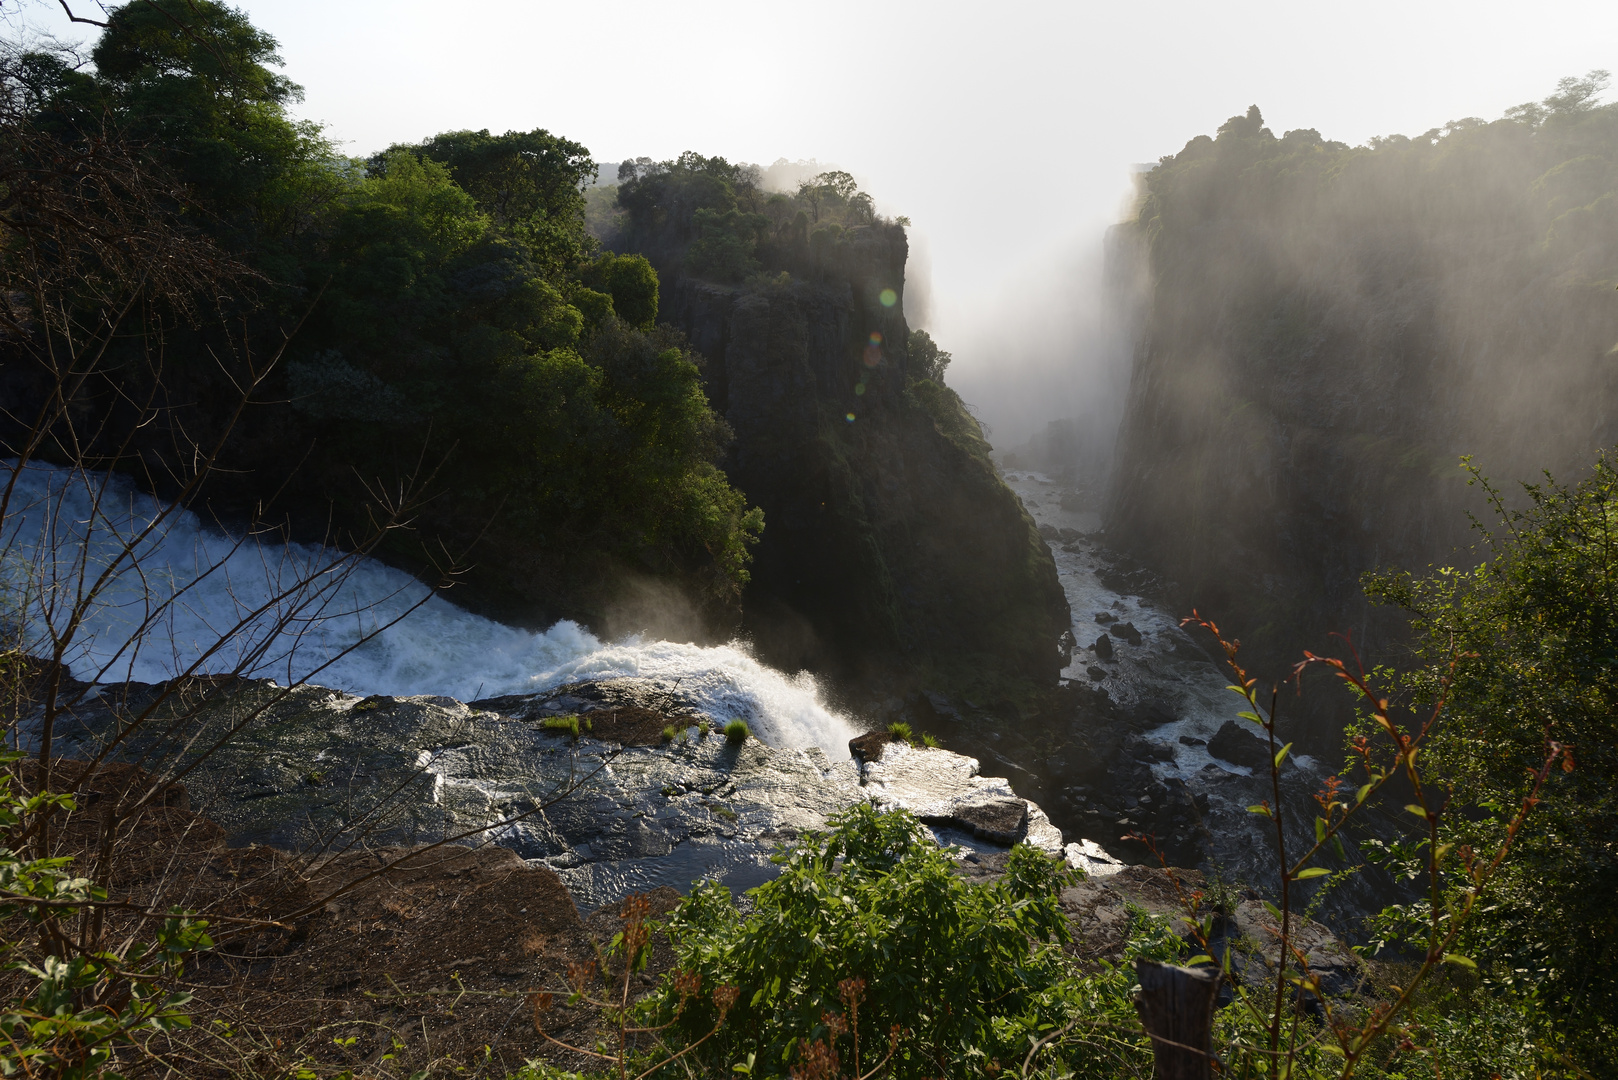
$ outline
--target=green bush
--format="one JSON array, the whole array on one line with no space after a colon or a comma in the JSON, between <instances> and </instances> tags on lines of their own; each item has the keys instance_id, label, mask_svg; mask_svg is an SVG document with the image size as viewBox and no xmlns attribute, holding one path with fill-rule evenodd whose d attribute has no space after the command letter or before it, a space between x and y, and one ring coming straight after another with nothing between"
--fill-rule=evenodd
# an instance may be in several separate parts
<instances>
[{"instance_id":1,"label":"green bush","mask_svg":"<svg viewBox=\"0 0 1618 1080\"><path fill-rule=\"evenodd\" d=\"M179 908L150 921L147 941L124 939L106 949L84 949L76 924L90 920L95 906L109 901L108 890L74 874L69 857L35 858L8 845L0 846L0 921L14 931L0 942L10 994L0 1002L0 1075L113 1078L120 1052L138 1058L141 1044L156 1034L178 1031L191 1025L186 1008L193 995L179 988L185 960L196 952L213 948L206 921L188 917ZM15 791L11 771L24 755L0 751L0 831L9 838L37 826L43 816L72 814L76 799L66 794L26 794ZM43 940L52 946L43 954L36 946Z\"/></svg>"},{"instance_id":2,"label":"green bush","mask_svg":"<svg viewBox=\"0 0 1618 1080\"><path fill-rule=\"evenodd\" d=\"M741 994L724 1027L696 1052L698 1060L719 1071L752 1059L752 1075L783 1075L832 1042L846 1066L854 1066L854 1031L860 1035L860 1071L867 1071L889 1051L892 1028L901 1030L888 1076L980 1076L1021 1065L1034 1040L1090 1009L1090 1019L1128 1022L1127 977L1111 971L1095 985L1077 980L1060 949L1069 932L1056 895L1072 873L1029 846L1013 848L1004 878L989 884L971 884L954 872L952 860L908 811L883 812L862 804L833 820L830 832L813 834L776 857L782 876L749 892L751 914L739 912L726 889L713 881L702 885L671 915L669 927L682 969L700 974L703 986L734 985ZM691 1038L712 1028L712 1008L691 1006L678 1022ZM672 979L657 1004L672 1012L675 1002Z\"/></svg>"},{"instance_id":3,"label":"green bush","mask_svg":"<svg viewBox=\"0 0 1618 1080\"><path fill-rule=\"evenodd\" d=\"M893 740L907 742L911 742L913 737L910 725L904 722L893 722L888 725L888 733Z\"/></svg>"},{"instance_id":4,"label":"green bush","mask_svg":"<svg viewBox=\"0 0 1618 1080\"><path fill-rule=\"evenodd\" d=\"M542 727L548 731L569 735L576 739L580 737L581 731L580 718L576 715L546 717L542 723Z\"/></svg>"},{"instance_id":5,"label":"green bush","mask_svg":"<svg viewBox=\"0 0 1618 1080\"><path fill-rule=\"evenodd\" d=\"M724 730L725 737L730 743L739 745L746 742L750 735L750 729L745 721L736 718L725 725Z\"/></svg>"},{"instance_id":6,"label":"green bush","mask_svg":"<svg viewBox=\"0 0 1618 1080\"><path fill-rule=\"evenodd\" d=\"M1447 718L1434 732L1424 757L1431 772L1466 804L1467 813L1447 815L1441 843L1465 850L1489 851L1499 844L1522 800L1525 770L1540 764L1553 741L1572 750L1547 782L1486 907L1468 927L1461 947L1480 964L1483 993L1514 1002L1573 1040L1587 1068L1598 1073L1618 1068L1618 992L1608 974L1618 962L1618 852L1612 841L1618 830L1618 709L1618 471L1604 453L1587 479L1574 488L1553 481L1525 486L1526 506L1515 511L1475 468L1472 481L1484 488L1499 517L1496 531L1481 528L1487 560L1474 570L1440 569L1423 576L1389 570L1366 576L1367 595L1408 609L1423 667L1399 683L1417 701L1432 702L1448 690ZM1386 912L1381 927L1392 938L1419 937L1428 909L1420 903Z\"/></svg>"}]
</instances>

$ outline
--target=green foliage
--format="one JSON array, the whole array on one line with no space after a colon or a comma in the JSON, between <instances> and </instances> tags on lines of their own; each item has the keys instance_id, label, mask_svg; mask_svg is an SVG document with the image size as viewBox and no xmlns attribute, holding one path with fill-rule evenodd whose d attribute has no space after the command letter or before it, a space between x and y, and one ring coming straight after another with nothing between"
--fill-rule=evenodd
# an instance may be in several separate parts
<instances>
[{"instance_id":1,"label":"green foliage","mask_svg":"<svg viewBox=\"0 0 1618 1080\"><path fill-rule=\"evenodd\" d=\"M106 891L86 878L73 876L69 857L33 859L7 842L0 845L0 920L13 931L26 924L38 939L54 943L53 951L39 954L25 947L25 935L11 932L0 943L6 971L15 973L13 996L0 1002L0 1074L117 1080L118 1050L138 1046L144 1037L190 1026L185 1008L192 996L176 988L186 957L212 947L205 921L189 918L177 908L153 926L147 941L122 943L116 951L75 951L73 927L85 910L108 900ZM54 793L24 794L17 791L11 771L23 755L7 750L0 753L0 827L8 839L37 827L42 818L76 810L73 797Z\"/></svg>"},{"instance_id":2,"label":"green foliage","mask_svg":"<svg viewBox=\"0 0 1618 1080\"><path fill-rule=\"evenodd\" d=\"M1618 1044L1618 993L1608 975L1618 960L1618 912L1607 899L1618 889L1618 855L1611 840L1618 832L1618 722L1618 477L1609 454L1600 455L1590 476L1573 488L1551 480L1524 487L1525 505L1514 510L1474 467L1470 470L1498 513L1498 528L1483 531L1487 560L1474 570L1441 569L1424 576L1388 570L1366 576L1367 595L1408 609L1422 666L1403 685L1419 701L1437 700L1448 677L1448 720L1433 734L1427 767L1468 804L1469 814L1448 816L1441 842L1485 851L1500 841L1525 792L1525 771L1541 762L1553 741L1572 751L1546 784L1488 906L1467 933L1462 950L1479 960L1484 988L1508 1002L1535 1000L1559 1029L1576 1035L1593 1068L1618 1066L1610 1048ZM1426 914L1423 904L1386 913L1383 931L1396 935Z\"/></svg>"},{"instance_id":3,"label":"green foliage","mask_svg":"<svg viewBox=\"0 0 1618 1080\"><path fill-rule=\"evenodd\" d=\"M911 726L904 722L893 722L888 725L888 733L895 741L911 742L913 737Z\"/></svg>"},{"instance_id":4,"label":"green foliage","mask_svg":"<svg viewBox=\"0 0 1618 1080\"><path fill-rule=\"evenodd\" d=\"M992 469L991 447L984 436L981 424L969 412L965 403L955 391L939 383L923 380L911 384L908 391L927 413L939 431L952 443Z\"/></svg>"},{"instance_id":5,"label":"green foliage","mask_svg":"<svg viewBox=\"0 0 1618 1080\"><path fill-rule=\"evenodd\" d=\"M723 730L727 741L732 744L739 745L745 743L750 736L750 728L744 720L736 719L726 724Z\"/></svg>"},{"instance_id":6,"label":"green foliage","mask_svg":"<svg viewBox=\"0 0 1618 1080\"><path fill-rule=\"evenodd\" d=\"M760 265L754 253L762 235L768 227L768 220L762 215L743 212L734 208L722 212L702 207L693 216L697 237L688 250L687 265L694 274L722 281L736 282L759 270Z\"/></svg>"},{"instance_id":7,"label":"green foliage","mask_svg":"<svg viewBox=\"0 0 1618 1080\"><path fill-rule=\"evenodd\" d=\"M642 255L616 255L609 252L601 255L582 272L584 283L610 296L617 317L634 329L650 330L655 323L659 305L659 284L657 276L649 261Z\"/></svg>"},{"instance_id":8,"label":"green foliage","mask_svg":"<svg viewBox=\"0 0 1618 1080\"><path fill-rule=\"evenodd\" d=\"M580 718L576 715L546 717L543 721L542 726L545 730L569 735L576 739L580 737L581 731Z\"/></svg>"},{"instance_id":9,"label":"green foliage","mask_svg":"<svg viewBox=\"0 0 1618 1080\"><path fill-rule=\"evenodd\" d=\"M908 340L908 375L911 382L926 380L942 385L944 381L944 374L953 357L951 353L941 350L926 331L918 329L910 332Z\"/></svg>"},{"instance_id":10,"label":"green foliage","mask_svg":"<svg viewBox=\"0 0 1618 1080\"><path fill-rule=\"evenodd\" d=\"M645 257L604 254L585 230L586 189L597 169L586 147L547 132L453 131L356 162L339 157L314 126L292 122L284 110L298 88L276 71L275 42L235 10L207 0L160 0L117 7L95 50L96 72L82 76L47 55L25 58L8 77L30 79L41 120L67 140L93 140L109 112L146 154L177 176L198 212L191 217L266 279L260 295L227 297L253 335L244 344L269 355L298 327L266 395L290 403L256 412L265 419L237 453L241 474L273 487L298 463L287 497L314 516L359 505L355 481L390 491L435 468L434 498L416 521L426 539L458 550L480 538L503 553L492 565L541 567L532 581L492 581L508 590L517 583L565 611L593 615L605 580L617 569L675 577L710 603L735 604L762 521L716 467L730 434L706 401L697 359L676 333L656 327L659 282ZM166 348L167 362L196 383L174 387L209 422L209 381L225 386L212 356L240 353L240 346L185 329ZM115 349L142 347L128 334Z\"/></svg>"},{"instance_id":11,"label":"green foliage","mask_svg":"<svg viewBox=\"0 0 1618 1080\"><path fill-rule=\"evenodd\" d=\"M712 882L698 887L671 917L669 925L683 969L701 974L703 986L735 985L741 994L726 1023L698 1055L719 1068L755 1055L754 1075L783 1075L813 1042L827 1036L827 1014L851 1016L849 980L865 980L857 1007L864 1067L871 1068L886 1051L893 1026L901 1030L891 1076L983 1076L986 1066L1020 1064L1035 1037L1064 1022L1075 1005L1059 945L1068 933L1055 895L1069 872L1026 845L1013 850L1004 879L990 884L970 884L953 872L950 860L908 811L885 813L861 804L833 821L831 832L808 836L778 856L782 876L750 892L752 912L741 915L724 887ZM711 1010L691 1007L680 1021L697 1037L712 1024ZM852 1063L851 1041L841 1037L844 1061ZM672 1007L671 988L665 990L665 1007Z\"/></svg>"}]
</instances>

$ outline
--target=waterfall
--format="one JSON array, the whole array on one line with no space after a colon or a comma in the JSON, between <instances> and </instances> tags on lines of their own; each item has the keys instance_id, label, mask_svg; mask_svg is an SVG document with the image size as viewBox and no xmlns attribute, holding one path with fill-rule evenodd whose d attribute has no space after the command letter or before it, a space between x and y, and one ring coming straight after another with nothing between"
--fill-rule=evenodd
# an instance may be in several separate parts
<instances>
[{"instance_id":1,"label":"waterfall","mask_svg":"<svg viewBox=\"0 0 1618 1080\"><path fill-rule=\"evenodd\" d=\"M761 739L774 746L841 749L855 732L847 720L823 703L818 686L807 673L790 676L759 663L742 642L710 647L637 637L606 643L570 620L538 632L510 627L463 610L401 570L329 549L228 535L185 510L173 511L120 563L123 548L167 506L126 481L33 463L20 470L0 536L0 617L20 635L24 651L49 655L49 631L63 629L79 581L116 565L110 585L99 594L67 659L74 677L88 681L159 681L184 672L225 636L228 645L201 662L199 673L238 672L285 682L308 681L356 694L439 695L463 700L540 692L575 681L637 676L677 685L680 694L717 720L744 719Z\"/></svg>"}]
</instances>

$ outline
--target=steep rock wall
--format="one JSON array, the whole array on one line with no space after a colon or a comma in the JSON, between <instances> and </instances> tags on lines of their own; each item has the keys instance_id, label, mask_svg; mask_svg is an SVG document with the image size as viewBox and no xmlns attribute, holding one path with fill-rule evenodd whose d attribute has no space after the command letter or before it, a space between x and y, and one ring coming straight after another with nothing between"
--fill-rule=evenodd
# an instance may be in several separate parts
<instances>
[{"instance_id":1,"label":"steep rock wall","mask_svg":"<svg viewBox=\"0 0 1618 1080\"><path fill-rule=\"evenodd\" d=\"M1358 587L1361 572L1379 566L1471 562L1468 510L1490 516L1458 463L1465 453L1507 489L1547 468L1570 480L1585 472L1595 450L1618 440L1618 367L1609 353L1618 337L1618 225L1611 191L1618 186L1618 113L1603 109L1538 124L1502 120L1363 149L1323 142L1312 130L1273 137L1255 111L1227 122L1215 141L1202 136L1148 175L1148 197L1133 228L1150 247L1153 295L1137 349L1106 514L1109 543L1128 549L1176 582L1175 602L1216 618L1275 674L1303 648L1342 649L1326 632L1351 630L1375 652L1399 623L1366 608Z\"/></svg>"},{"instance_id":2,"label":"steep rock wall","mask_svg":"<svg viewBox=\"0 0 1618 1080\"><path fill-rule=\"evenodd\" d=\"M951 392L927 382L907 390L902 291L906 244L901 228L877 224L804 252L802 259L773 258L772 273L738 286L698 280L665 261L663 319L681 328L708 362L708 393L736 434L725 468L733 483L764 510L766 523L745 602L745 624L765 658L780 666L832 671L860 681L898 667L914 678L963 686L1009 677L1053 682L1062 663L1059 641L1070 620L1051 557L1028 516L991 465L978 427Z\"/></svg>"}]
</instances>

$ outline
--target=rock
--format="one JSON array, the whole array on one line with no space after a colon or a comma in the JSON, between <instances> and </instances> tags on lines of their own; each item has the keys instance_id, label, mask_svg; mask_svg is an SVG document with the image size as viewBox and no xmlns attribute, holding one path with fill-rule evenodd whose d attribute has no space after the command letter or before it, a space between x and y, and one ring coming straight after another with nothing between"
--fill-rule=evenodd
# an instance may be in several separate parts
<instances>
[{"instance_id":1,"label":"rock","mask_svg":"<svg viewBox=\"0 0 1618 1080\"><path fill-rule=\"evenodd\" d=\"M1095 665L1091 665L1086 668L1086 673L1091 680L1100 681L1106 678L1107 674L1105 670Z\"/></svg>"},{"instance_id":2,"label":"rock","mask_svg":"<svg viewBox=\"0 0 1618 1080\"><path fill-rule=\"evenodd\" d=\"M922 696L927 706L938 719L958 721L962 719L960 712L951 702L947 696L937 691L924 691Z\"/></svg>"},{"instance_id":3,"label":"rock","mask_svg":"<svg viewBox=\"0 0 1618 1080\"><path fill-rule=\"evenodd\" d=\"M1185 924L1179 921L1186 913L1185 903L1206 884L1202 874L1195 870L1126 866L1109 859L1104 875L1087 870L1087 879L1061 892L1059 902L1073 933L1073 950L1082 961L1120 960L1131 921L1130 905L1141 908L1185 933Z\"/></svg>"},{"instance_id":4,"label":"rock","mask_svg":"<svg viewBox=\"0 0 1618 1080\"><path fill-rule=\"evenodd\" d=\"M1226 720L1208 744L1208 752L1215 757L1233 764L1254 769L1266 768L1271 760L1267 743L1255 737L1233 720Z\"/></svg>"},{"instance_id":5,"label":"rock","mask_svg":"<svg viewBox=\"0 0 1618 1080\"><path fill-rule=\"evenodd\" d=\"M1116 621L1116 616L1108 612L1103 611L1095 615L1095 621L1104 626Z\"/></svg>"},{"instance_id":6,"label":"rock","mask_svg":"<svg viewBox=\"0 0 1618 1080\"><path fill-rule=\"evenodd\" d=\"M940 749L918 750L880 731L853 741L860 760L831 760L821 748L776 749L754 738L739 747L714 734L641 747L599 737L614 714L640 708L709 730L717 718L682 711L672 686L655 680L628 678L576 684L560 692L492 699L471 706L441 696L398 697L382 705L311 684L284 691L268 681L238 680L187 719L198 747L274 696L252 736L228 741L187 775L186 790L208 810L232 845L265 844L283 849L339 852L359 844L408 846L459 834L468 843L491 841L517 858L554 870L583 910L666 885L685 893L697 879L716 878L738 891L761 883L779 872L768 859L779 842L825 827L830 817L860 802L906 807L924 819L937 818L988 843L1009 844L1021 838L1055 856L1064 839L1042 810L1017 796L1006 779L980 776L978 760ZM59 746L84 757L115 722L104 705L58 721ZM562 708L597 720L577 738L545 728L543 721ZM118 699L137 706L150 688L132 684ZM148 749L136 739L127 750L137 756Z\"/></svg>"},{"instance_id":7,"label":"rock","mask_svg":"<svg viewBox=\"0 0 1618 1080\"><path fill-rule=\"evenodd\" d=\"M1103 633L1097 638L1092 647L1096 655L1102 659L1110 659L1114 653L1114 649L1111 640L1107 634Z\"/></svg>"},{"instance_id":8,"label":"rock","mask_svg":"<svg viewBox=\"0 0 1618 1080\"><path fill-rule=\"evenodd\" d=\"M1177 741L1184 745L1192 747L1199 746L1207 746L1207 741L1203 739L1189 736L1180 736Z\"/></svg>"},{"instance_id":9,"label":"rock","mask_svg":"<svg viewBox=\"0 0 1618 1080\"><path fill-rule=\"evenodd\" d=\"M956 804L948 818L936 822L961 828L988 842L1009 846L1018 842L1026 834L1029 816L1027 801L1015 798L999 798L977 803Z\"/></svg>"},{"instance_id":10,"label":"rock","mask_svg":"<svg viewBox=\"0 0 1618 1080\"><path fill-rule=\"evenodd\" d=\"M1081 539L1081 535L1079 531L1071 528L1060 528L1058 531L1061 540L1066 543L1074 543Z\"/></svg>"},{"instance_id":11,"label":"rock","mask_svg":"<svg viewBox=\"0 0 1618 1080\"><path fill-rule=\"evenodd\" d=\"M978 759L938 749L917 749L901 742L887 746L880 761L864 761L859 766L860 783L867 798L878 807L905 806L925 821L968 820L975 812L972 808L1000 800L1020 803L1026 807L1027 819L1023 840L1053 856L1063 853L1063 837L1040 807L1017 796L1006 779L980 776Z\"/></svg>"},{"instance_id":12,"label":"rock","mask_svg":"<svg viewBox=\"0 0 1618 1080\"><path fill-rule=\"evenodd\" d=\"M1330 929L1295 912L1289 919L1290 945L1303 953L1311 971L1318 977L1323 994L1336 996L1355 992L1360 988L1366 974L1363 963ZM1243 976L1250 984L1273 985L1276 966L1281 956L1279 922L1260 901L1248 900L1239 905L1233 919L1239 938L1239 947L1253 962Z\"/></svg>"},{"instance_id":13,"label":"rock","mask_svg":"<svg viewBox=\"0 0 1618 1080\"><path fill-rule=\"evenodd\" d=\"M1064 858L1069 866L1084 873L1088 878L1103 877L1118 873L1125 866L1122 862L1113 857L1093 841L1085 839L1077 842L1067 844L1064 848Z\"/></svg>"},{"instance_id":14,"label":"rock","mask_svg":"<svg viewBox=\"0 0 1618 1080\"><path fill-rule=\"evenodd\" d=\"M860 735L849 741L849 751L856 762L880 760L886 748L895 739L887 731L873 731Z\"/></svg>"},{"instance_id":15,"label":"rock","mask_svg":"<svg viewBox=\"0 0 1618 1080\"><path fill-rule=\"evenodd\" d=\"M1131 622L1120 622L1109 628L1112 633L1126 640L1133 646L1139 646L1142 642L1141 632L1134 627Z\"/></svg>"},{"instance_id":16,"label":"rock","mask_svg":"<svg viewBox=\"0 0 1618 1080\"><path fill-rule=\"evenodd\" d=\"M1054 526L1047 524L1039 524L1038 531L1041 537L1048 541L1054 541L1062 539L1059 530Z\"/></svg>"}]
</instances>

